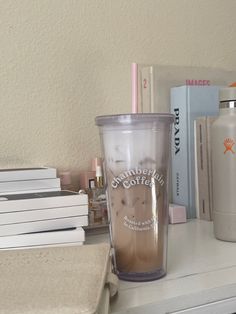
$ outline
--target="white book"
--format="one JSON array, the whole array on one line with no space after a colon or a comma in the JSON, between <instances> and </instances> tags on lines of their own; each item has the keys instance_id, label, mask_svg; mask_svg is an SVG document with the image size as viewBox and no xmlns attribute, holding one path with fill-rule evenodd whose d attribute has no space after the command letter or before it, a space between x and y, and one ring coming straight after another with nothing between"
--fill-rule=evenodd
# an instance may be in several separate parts
<instances>
[{"instance_id":1,"label":"white book","mask_svg":"<svg viewBox=\"0 0 236 314\"><path fill-rule=\"evenodd\" d=\"M89 216L85 215L83 216L79 216L63 218L34 221L21 223L17 223L4 225L0 225L0 236L16 235L35 232L47 231L54 230L58 230L70 228L74 228L79 227L88 226L88 217Z\"/></svg>"},{"instance_id":2,"label":"white book","mask_svg":"<svg viewBox=\"0 0 236 314\"><path fill-rule=\"evenodd\" d=\"M87 194L79 194L74 192L68 191L60 191L56 192L44 192L24 194L20 194L1 196L0 199L0 213L18 211L38 209L49 208L62 207L82 205L88 205L88 198Z\"/></svg>"},{"instance_id":3,"label":"white book","mask_svg":"<svg viewBox=\"0 0 236 314\"><path fill-rule=\"evenodd\" d=\"M212 220L212 183L211 160L211 135L210 128L216 117L204 116L202 117L198 117L195 121L196 127L196 131L195 135L196 139L196 157L195 163L197 166L196 174L197 176L196 185L196 189L198 192L196 199L199 205L199 218L205 220Z\"/></svg>"},{"instance_id":4,"label":"white book","mask_svg":"<svg viewBox=\"0 0 236 314\"><path fill-rule=\"evenodd\" d=\"M59 231L54 231L34 233L0 237L0 249L9 248L13 248L31 246L41 245L60 244L74 242L85 242L85 234L84 230L80 227L77 228Z\"/></svg>"},{"instance_id":5,"label":"white book","mask_svg":"<svg viewBox=\"0 0 236 314\"><path fill-rule=\"evenodd\" d=\"M51 219L61 218L66 217L80 216L84 215L88 215L88 205L80 205L76 206L61 207L53 208L48 208L32 210L21 211L4 213L0 213L0 225L10 224L14 223L18 223L42 220Z\"/></svg>"},{"instance_id":6,"label":"white book","mask_svg":"<svg viewBox=\"0 0 236 314\"><path fill-rule=\"evenodd\" d=\"M14 248L8 248L0 249L2 251L10 250L14 250L31 249L39 249L44 248L61 247L76 246L80 246L84 244L84 242L83 241L80 241L76 242L71 242L59 244L55 244L41 245L29 246L25 246Z\"/></svg>"},{"instance_id":7,"label":"white book","mask_svg":"<svg viewBox=\"0 0 236 314\"><path fill-rule=\"evenodd\" d=\"M153 70L153 66L146 66L141 69L141 112L144 113L153 113L154 111L154 83Z\"/></svg>"},{"instance_id":8,"label":"white book","mask_svg":"<svg viewBox=\"0 0 236 314\"><path fill-rule=\"evenodd\" d=\"M60 188L60 178L54 178L50 179L44 179L17 181L0 182L0 191L1 193L8 192L19 191L23 191L28 190L30 193L30 190L46 189L55 188Z\"/></svg>"},{"instance_id":9,"label":"white book","mask_svg":"<svg viewBox=\"0 0 236 314\"><path fill-rule=\"evenodd\" d=\"M22 194L35 193L50 192L54 192L59 191L62 189L60 188L52 188L48 189L44 189L28 190L16 191L0 192L0 197L8 195Z\"/></svg>"},{"instance_id":10,"label":"white book","mask_svg":"<svg viewBox=\"0 0 236 314\"><path fill-rule=\"evenodd\" d=\"M143 67L141 71L141 112L143 113L147 113L151 112L151 78L150 67Z\"/></svg>"},{"instance_id":11,"label":"white book","mask_svg":"<svg viewBox=\"0 0 236 314\"><path fill-rule=\"evenodd\" d=\"M212 219L213 221L213 195L212 170L212 156L211 137L211 128L213 123L216 119L217 117L216 116L212 117L207 117L207 153L208 167L209 191L210 212L211 221Z\"/></svg>"},{"instance_id":12,"label":"white book","mask_svg":"<svg viewBox=\"0 0 236 314\"><path fill-rule=\"evenodd\" d=\"M5 169L0 169L0 182L11 181L28 180L41 179L45 179L56 178L56 168L38 167L36 168L25 168Z\"/></svg>"},{"instance_id":13,"label":"white book","mask_svg":"<svg viewBox=\"0 0 236 314\"><path fill-rule=\"evenodd\" d=\"M196 118L196 126L197 156L196 154L197 160L197 177L198 181L197 184L198 194L199 214L199 218L205 220L211 220L210 211L209 185L208 169L208 165L207 150L208 150L207 143L207 117Z\"/></svg>"}]
</instances>

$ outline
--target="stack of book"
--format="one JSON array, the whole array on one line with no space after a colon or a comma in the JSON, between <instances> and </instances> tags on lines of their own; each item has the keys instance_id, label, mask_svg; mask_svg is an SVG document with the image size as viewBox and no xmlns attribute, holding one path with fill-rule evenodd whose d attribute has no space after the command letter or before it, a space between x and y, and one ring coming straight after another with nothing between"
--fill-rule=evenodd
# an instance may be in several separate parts
<instances>
[{"instance_id":1,"label":"stack of book","mask_svg":"<svg viewBox=\"0 0 236 314\"><path fill-rule=\"evenodd\" d=\"M1 193L0 198L0 250L6 249L25 248L47 246L79 245L83 244L85 237L84 231L82 227L88 225L88 199L87 195L80 195L74 192L68 191L61 191L60 188L55 188L55 191L45 191L45 189L40 189L36 192L32 193L33 188L29 188L27 193L18 193L20 190L16 190L17 193ZM9 177L14 183L26 181L37 181L35 171L39 177L46 169L26 169L8 170L9 176L6 175L7 171L5 170L0 171L0 182L10 182ZM24 180L18 180L20 172ZM52 173L52 169L48 169L48 174ZM17 183L14 187L17 189ZM48 178L50 181L52 178Z\"/></svg>"},{"instance_id":2,"label":"stack of book","mask_svg":"<svg viewBox=\"0 0 236 314\"><path fill-rule=\"evenodd\" d=\"M61 179L57 178L56 169L54 168L38 167L40 168L30 168L8 169L0 169L0 195L4 195L28 193L41 192L58 191L61 189L60 184L60 180Z\"/></svg>"},{"instance_id":3,"label":"stack of book","mask_svg":"<svg viewBox=\"0 0 236 314\"><path fill-rule=\"evenodd\" d=\"M218 114L219 108L218 102L219 86L205 86L204 88L199 86L183 86L179 87L171 88L171 111L175 116L175 123L172 132L172 159L171 163L172 187L172 203L186 206L187 210L187 218L196 218L198 214L196 208L196 201L195 178L199 166L195 165L195 153L194 149L196 145L194 143L194 120L201 116L214 116ZM202 146L201 149L205 149Z\"/></svg>"}]
</instances>

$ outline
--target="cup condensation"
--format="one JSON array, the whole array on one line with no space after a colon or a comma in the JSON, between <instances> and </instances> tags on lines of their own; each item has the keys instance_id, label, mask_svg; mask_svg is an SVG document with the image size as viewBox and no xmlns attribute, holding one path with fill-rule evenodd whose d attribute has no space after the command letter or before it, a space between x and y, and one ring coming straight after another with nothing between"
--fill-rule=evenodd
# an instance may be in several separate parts
<instances>
[{"instance_id":1,"label":"cup condensation","mask_svg":"<svg viewBox=\"0 0 236 314\"><path fill-rule=\"evenodd\" d=\"M120 279L135 281L144 281L158 279L166 274L167 252L168 206L168 179L171 133L171 127L175 117L170 114L123 114L125 115L101 116L96 118L96 123L99 127L103 157L108 206L111 243L114 250L114 268Z\"/></svg>"}]
</instances>

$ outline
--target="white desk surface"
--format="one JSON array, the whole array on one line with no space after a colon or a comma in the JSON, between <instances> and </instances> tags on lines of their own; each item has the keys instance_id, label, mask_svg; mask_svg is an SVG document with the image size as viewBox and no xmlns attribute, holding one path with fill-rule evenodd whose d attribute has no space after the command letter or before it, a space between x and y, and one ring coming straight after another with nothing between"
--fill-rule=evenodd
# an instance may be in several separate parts
<instances>
[{"instance_id":1,"label":"white desk surface","mask_svg":"<svg viewBox=\"0 0 236 314\"><path fill-rule=\"evenodd\" d=\"M168 257L168 262L167 275L163 278L152 282L142 283L136 283L120 281L120 287L118 296L111 302L111 313L126 313L149 314L156 313L160 314L165 313L194 313L214 314L231 313L236 312L236 243L224 242L215 239L213 233L213 226L211 222L196 220L191 220L184 224L173 225L169 225ZM89 243L107 241L108 237L106 234L97 236L89 236L86 242Z\"/></svg>"}]
</instances>

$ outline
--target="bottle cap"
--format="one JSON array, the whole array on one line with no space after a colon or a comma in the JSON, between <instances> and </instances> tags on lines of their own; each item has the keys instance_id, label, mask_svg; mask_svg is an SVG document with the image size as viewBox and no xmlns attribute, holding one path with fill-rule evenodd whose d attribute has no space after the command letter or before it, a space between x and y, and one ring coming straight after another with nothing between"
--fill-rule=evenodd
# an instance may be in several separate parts
<instances>
[{"instance_id":1,"label":"bottle cap","mask_svg":"<svg viewBox=\"0 0 236 314\"><path fill-rule=\"evenodd\" d=\"M224 88L221 88L219 92L219 98L220 102L225 102L236 101L236 87L228 87Z\"/></svg>"},{"instance_id":2,"label":"bottle cap","mask_svg":"<svg viewBox=\"0 0 236 314\"><path fill-rule=\"evenodd\" d=\"M102 170L101 166L97 166L96 169L96 187L99 188L103 188L103 183Z\"/></svg>"},{"instance_id":3,"label":"bottle cap","mask_svg":"<svg viewBox=\"0 0 236 314\"><path fill-rule=\"evenodd\" d=\"M100 157L96 157L92 159L92 171L96 171L96 167L99 166L103 165L102 164L102 159Z\"/></svg>"},{"instance_id":4,"label":"bottle cap","mask_svg":"<svg viewBox=\"0 0 236 314\"><path fill-rule=\"evenodd\" d=\"M102 177L102 171L101 166L96 166L96 177Z\"/></svg>"}]
</instances>

